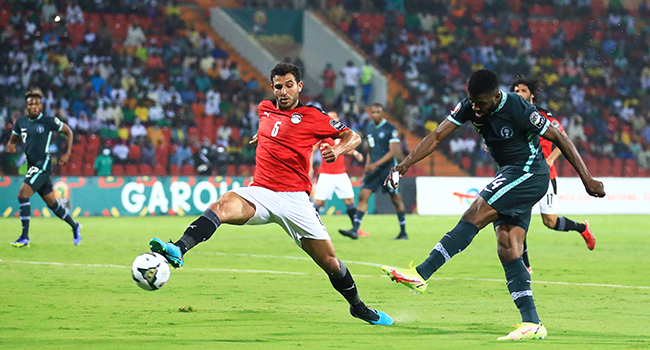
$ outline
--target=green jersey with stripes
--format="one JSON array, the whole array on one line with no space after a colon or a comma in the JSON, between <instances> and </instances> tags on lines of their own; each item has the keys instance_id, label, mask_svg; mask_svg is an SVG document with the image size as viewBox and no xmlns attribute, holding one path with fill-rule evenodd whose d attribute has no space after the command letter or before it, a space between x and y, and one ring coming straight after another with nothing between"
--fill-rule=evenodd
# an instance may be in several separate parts
<instances>
[{"instance_id":1,"label":"green jersey with stripes","mask_svg":"<svg viewBox=\"0 0 650 350\"><path fill-rule=\"evenodd\" d=\"M366 127L365 133L370 151L370 162L375 162L380 159L390 151L390 143L400 142L398 130L395 126L384 119L377 125L371 122ZM380 167L391 167L397 164L394 157L393 162L389 161L381 165Z\"/></svg>"},{"instance_id":2,"label":"green jersey with stripes","mask_svg":"<svg viewBox=\"0 0 650 350\"><path fill-rule=\"evenodd\" d=\"M54 132L60 132L63 127L64 123L55 117L46 117L41 114L34 119L24 116L17 119L13 129L13 134L20 136L29 167L36 167L41 170L47 172L51 169L51 164L49 150L50 145Z\"/></svg>"},{"instance_id":3,"label":"green jersey with stripes","mask_svg":"<svg viewBox=\"0 0 650 350\"><path fill-rule=\"evenodd\" d=\"M543 135L551 124L535 107L515 93L508 93L501 91L502 97L497 109L489 115L477 116L468 98L461 100L447 117L449 121L459 126L468 120L480 134L488 148L491 155L500 167L509 166L521 167L522 171L538 174L546 174L550 172L540 147L539 136Z\"/></svg>"}]
</instances>

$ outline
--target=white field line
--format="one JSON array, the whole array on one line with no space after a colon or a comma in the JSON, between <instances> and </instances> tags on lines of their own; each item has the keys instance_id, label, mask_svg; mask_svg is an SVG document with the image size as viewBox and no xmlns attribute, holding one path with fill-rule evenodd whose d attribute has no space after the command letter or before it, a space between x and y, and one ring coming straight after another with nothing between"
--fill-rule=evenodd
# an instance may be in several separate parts
<instances>
[{"instance_id":1,"label":"white field line","mask_svg":"<svg viewBox=\"0 0 650 350\"><path fill-rule=\"evenodd\" d=\"M91 267L108 268L131 268L126 265L102 264L63 263L56 262L14 261L4 260L0 259L0 263L4 263L59 266ZM288 275L311 275L311 273L264 270L232 269L200 268L192 268L184 267L183 271L201 271L224 272L255 273L281 274ZM650 290L650 286L634 286L610 284L584 283L563 282L551 281L531 281L536 284L548 284L574 286L581 286L634 289ZM203 254L216 255L233 255L245 257L299 260L311 261L311 258L303 257L281 256L250 254L233 254L218 252L202 252ZM505 283L505 280L499 279L475 278L456 278L452 277L440 278L433 277L429 280L454 280L481 281ZM347 260L343 263L350 264L355 264L380 267L384 265L373 263L351 261ZM375 275L355 275L355 277L364 277L368 278L379 277L387 277L382 275L379 274Z\"/></svg>"}]
</instances>

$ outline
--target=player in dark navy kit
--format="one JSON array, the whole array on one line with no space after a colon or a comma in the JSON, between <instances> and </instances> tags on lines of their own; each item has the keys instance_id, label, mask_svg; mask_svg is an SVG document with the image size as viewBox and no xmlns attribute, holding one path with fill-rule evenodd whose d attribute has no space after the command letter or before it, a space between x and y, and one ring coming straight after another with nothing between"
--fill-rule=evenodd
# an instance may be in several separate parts
<instances>
[{"instance_id":1,"label":"player in dark navy kit","mask_svg":"<svg viewBox=\"0 0 650 350\"><path fill-rule=\"evenodd\" d=\"M561 151L557 147L553 150L553 143L541 137L540 142L543 154L550 169L550 180L549 187L545 196L538 202L543 223L549 228L558 231L576 231L582 236L586 243L588 249L593 250L596 242L595 237L590 228L589 224L586 220L581 223L577 222L565 217L558 217L556 208L554 204L557 193L557 171L554 165L555 160L561 155ZM550 111L535 104L541 84L536 79L527 79L520 77L511 84L510 90L516 93L528 102L535 105L540 113L544 116L551 122L551 126L557 128L562 132L564 132L562 125L555 119ZM529 272L532 273L528 256L527 243L528 242L524 241L524 247L523 260Z\"/></svg>"},{"instance_id":2,"label":"player in dark navy kit","mask_svg":"<svg viewBox=\"0 0 650 350\"><path fill-rule=\"evenodd\" d=\"M49 148L54 132L64 133L67 143L66 152L61 157L59 162L62 166L67 163L71 155L73 139L72 129L55 117L45 117L42 113L42 92L36 88L25 93L28 115L18 118L15 123L12 134L6 148L8 153L15 153L17 141L21 140L27 160L28 170L23 183L19 191L18 198L20 205L19 213L22 224L22 235L11 245L15 247L29 247L30 241L28 233L31 212L30 199L34 192L38 192L51 210L60 218L68 223L72 228L74 245L78 245L81 240L80 231L81 227L58 202L53 191L53 185L50 177L52 172L52 163L49 152Z\"/></svg>"},{"instance_id":3,"label":"player in dark navy kit","mask_svg":"<svg viewBox=\"0 0 650 350\"><path fill-rule=\"evenodd\" d=\"M523 245L531 217L531 209L547 192L549 180L549 170L541 151L539 136L552 141L562 152L578 173L588 194L595 197L605 197L604 185L592 177L571 141L557 129L532 105L516 94L499 91L498 78L494 72L485 69L474 72L468 83L468 97L462 100L437 129L425 137L420 143L400 164L392 169L402 176L411 166L429 155L453 132L466 122L471 122L489 148L490 153L500 167L494 179L483 189L456 226L439 241L425 261L418 266L401 269L385 266L381 269L394 280L407 286L416 292L426 291L428 279L449 259L466 248L482 228L493 222L498 242L498 255L505 271L508 289L522 317L522 324L515 330L498 340L544 339L547 334L546 328L542 325L537 314L530 283L530 275L522 261ZM392 175L386 178L386 183L393 186L397 185Z\"/></svg>"},{"instance_id":4,"label":"player in dark navy kit","mask_svg":"<svg viewBox=\"0 0 650 350\"><path fill-rule=\"evenodd\" d=\"M352 229L338 231L343 235L357 240L360 232L359 228L368 206L368 200L371 194L381 188L385 192L389 193L392 202L396 209L401 232L394 239L399 240L409 239L406 230L405 207L398 189L383 184L384 180L389 173L391 168L397 164L397 158L402 158L399 135L396 127L384 119L383 112L383 106L376 102L371 108L370 118L372 122L366 128L365 133L369 150L367 156L367 162L364 170L365 174Z\"/></svg>"}]
</instances>

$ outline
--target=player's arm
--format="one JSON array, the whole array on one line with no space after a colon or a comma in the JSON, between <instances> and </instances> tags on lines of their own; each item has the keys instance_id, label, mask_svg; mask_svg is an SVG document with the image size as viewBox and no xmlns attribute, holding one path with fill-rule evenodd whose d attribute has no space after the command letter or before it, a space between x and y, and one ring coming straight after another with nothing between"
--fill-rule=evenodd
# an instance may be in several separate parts
<instances>
[{"instance_id":1,"label":"player's arm","mask_svg":"<svg viewBox=\"0 0 650 350\"><path fill-rule=\"evenodd\" d=\"M550 155L546 158L547 165L550 167L552 166L557 159L562 153L558 147L554 148Z\"/></svg>"},{"instance_id":2,"label":"player's arm","mask_svg":"<svg viewBox=\"0 0 650 350\"><path fill-rule=\"evenodd\" d=\"M9 153L15 153L16 151L16 145L19 139L20 139L19 135L16 134L12 132L12 133L6 147L6 151Z\"/></svg>"},{"instance_id":3,"label":"player's arm","mask_svg":"<svg viewBox=\"0 0 650 350\"><path fill-rule=\"evenodd\" d=\"M310 158L309 171L309 178L312 179L314 174L314 170L313 166L314 162L313 163L314 158L314 154L318 148L318 144L317 144L313 146L312 153Z\"/></svg>"},{"instance_id":4,"label":"player's arm","mask_svg":"<svg viewBox=\"0 0 650 350\"><path fill-rule=\"evenodd\" d=\"M441 122L437 128L423 139L421 141L410 154L406 156L402 162L392 169L394 171L398 171L402 175L406 173L410 167L429 155L435 151L442 141L443 141L450 135L460 127L460 126L453 123L447 119L446 119Z\"/></svg>"},{"instance_id":5,"label":"player's arm","mask_svg":"<svg viewBox=\"0 0 650 350\"><path fill-rule=\"evenodd\" d=\"M349 129L348 129L341 132L334 137L342 140L339 143L333 146L326 144L322 144L321 149L321 153L323 158L326 162L330 163L336 160L339 155L348 153L355 149L360 143L361 139L359 135L355 132Z\"/></svg>"},{"instance_id":6,"label":"player's arm","mask_svg":"<svg viewBox=\"0 0 650 350\"><path fill-rule=\"evenodd\" d=\"M579 175L583 183L588 194L595 197L604 197L605 195L604 186L602 182L595 180L589 172L585 164L574 145L568 137L558 129L551 127L546 130L541 136L555 144L559 148L561 152L570 163Z\"/></svg>"},{"instance_id":7,"label":"player's arm","mask_svg":"<svg viewBox=\"0 0 650 350\"><path fill-rule=\"evenodd\" d=\"M73 133L71 129L68 125L64 123L60 131L60 133L64 134L66 138L66 150L65 154L62 155L59 161L60 165L64 165L68 162L71 155L73 143Z\"/></svg>"}]
</instances>

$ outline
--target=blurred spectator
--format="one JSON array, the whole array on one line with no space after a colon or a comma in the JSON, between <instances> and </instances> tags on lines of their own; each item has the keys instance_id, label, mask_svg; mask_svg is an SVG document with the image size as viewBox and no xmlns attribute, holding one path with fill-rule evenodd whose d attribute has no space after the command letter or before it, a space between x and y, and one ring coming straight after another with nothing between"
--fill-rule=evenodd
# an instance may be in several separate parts
<instances>
[{"instance_id":1,"label":"blurred spectator","mask_svg":"<svg viewBox=\"0 0 650 350\"><path fill-rule=\"evenodd\" d=\"M111 152L108 148L102 150L101 154L99 154L95 160L94 166L95 174L99 176L110 176L112 173L113 158L110 156Z\"/></svg>"},{"instance_id":2,"label":"blurred spectator","mask_svg":"<svg viewBox=\"0 0 650 350\"><path fill-rule=\"evenodd\" d=\"M356 96L358 85L359 87L360 76L360 72L359 68L355 66L353 61L349 60L346 64L346 66L341 69L340 74L344 79L344 83L343 96Z\"/></svg>"},{"instance_id":3,"label":"blurred spectator","mask_svg":"<svg viewBox=\"0 0 650 350\"><path fill-rule=\"evenodd\" d=\"M372 94L372 81L374 73L374 68L371 60L367 59L361 69L361 74L362 96L364 106L369 106L370 97Z\"/></svg>"},{"instance_id":4,"label":"blurred spectator","mask_svg":"<svg viewBox=\"0 0 650 350\"><path fill-rule=\"evenodd\" d=\"M125 164L127 161L129 154L129 148L125 140L122 140L114 146L112 150L112 153L115 157L114 161L118 164Z\"/></svg>"},{"instance_id":5,"label":"blurred spectator","mask_svg":"<svg viewBox=\"0 0 650 350\"><path fill-rule=\"evenodd\" d=\"M149 139L145 139L142 148L141 147L142 156L141 160L142 164L155 165L156 163L156 150L152 143Z\"/></svg>"},{"instance_id":6,"label":"blurred spectator","mask_svg":"<svg viewBox=\"0 0 650 350\"><path fill-rule=\"evenodd\" d=\"M189 140L185 140L182 145L177 148L175 153L172 155L171 160L172 164L175 164L180 170L184 164L194 165L193 154L189 144Z\"/></svg>"},{"instance_id":7,"label":"blurred spectator","mask_svg":"<svg viewBox=\"0 0 650 350\"><path fill-rule=\"evenodd\" d=\"M323 101L326 105L331 106L335 103L336 98L334 89L335 87L335 82L337 75L333 68L331 63L327 63L322 73L321 78L323 81Z\"/></svg>"}]
</instances>

